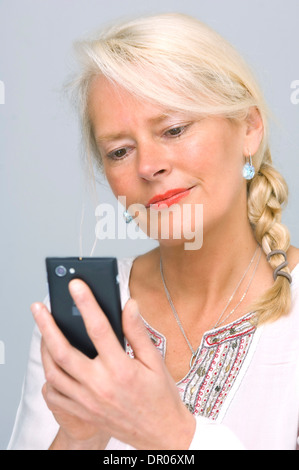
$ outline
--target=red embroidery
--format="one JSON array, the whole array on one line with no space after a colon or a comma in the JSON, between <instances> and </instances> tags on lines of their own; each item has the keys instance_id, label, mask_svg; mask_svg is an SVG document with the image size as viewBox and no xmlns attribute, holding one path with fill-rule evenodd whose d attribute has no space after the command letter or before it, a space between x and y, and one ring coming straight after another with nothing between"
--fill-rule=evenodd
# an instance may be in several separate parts
<instances>
[{"instance_id":1,"label":"red embroidery","mask_svg":"<svg viewBox=\"0 0 299 470\"><path fill-rule=\"evenodd\" d=\"M250 347L256 328L253 321L254 314L250 314L226 326L206 333L203 338L202 342L192 367L188 373L177 385L182 400L191 412L195 415L201 415L211 419L216 420L224 403L229 393L239 374ZM152 328L145 322L149 335L155 345L159 350L164 358L165 355L166 341L164 336ZM134 358L133 350L127 342L127 354Z\"/></svg>"}]
</instances>

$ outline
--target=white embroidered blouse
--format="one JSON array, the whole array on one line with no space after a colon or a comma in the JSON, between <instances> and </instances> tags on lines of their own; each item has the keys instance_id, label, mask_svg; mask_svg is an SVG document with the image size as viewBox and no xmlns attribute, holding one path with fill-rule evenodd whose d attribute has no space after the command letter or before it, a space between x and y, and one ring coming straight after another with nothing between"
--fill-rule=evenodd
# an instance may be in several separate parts
<instances>
[{"instance_id":1,"label":"white embroidered blouse","mask_svg":"<svg viewBox=\"0 0 299 470\"><path fill-rule=\"evenodd\" d=\"M177 385L180 397L196 418L196 430L189 450L233 449L266 450L296 450L299 422L299 264L292 272L292 292L293 304L290 314L273 323L256 328L251 313L225 326L208 331L204 336L190 371ZM58 425L45 403L41 394L41 389L45 381L40 354L40 335L36 327L33 334L27 371L23 387L21 399L8 449L26 449L41 450L48 449L58 431ZM118 261L122 308L130 296L129 287L130 272L134 258L126 258ZM163 356L167 347L166 338L145 322L149 335ZM112 438L107 445L107 450L132 449L129 445ZM127 343L127 354L133 357L133 352Z\"/></svg>"}]
</instances>

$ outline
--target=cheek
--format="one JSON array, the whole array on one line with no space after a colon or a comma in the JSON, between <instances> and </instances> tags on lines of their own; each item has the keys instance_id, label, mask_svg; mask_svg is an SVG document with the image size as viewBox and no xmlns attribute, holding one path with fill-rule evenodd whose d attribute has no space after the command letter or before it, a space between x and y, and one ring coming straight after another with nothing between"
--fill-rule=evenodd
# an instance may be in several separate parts
<instances>
[{"instance_id":1,"label":"cheek","mask_svg":"<svg viewBox=\"0 0 299 470\"><path fill-rule=\"evenodd\" d=\"M241 173L243 148L243 135L241 131L232 124L225 120L218 123L218 126L215 126L215 131L208 140L205 147L205 151L207 156L207 160L213 167L216 171L224 176L227 175L230 177L239 177Z\"/></svg>"},{"instance_id":2,"label":"cheek","mask_svg":"<svg viewBox=\"0 0 299 470\"><path fill-rule=\"evenodd\" d=\"M105 172L106 178L113 193L116 198L121 197L126 197L126 205L128 206L135 201L133 196L136 195L136 181L132 181L132 173L128 171L123 167L119 166L118 168L108 169L107 168Z\"/></svg>"},{"instance_id":3,"label":"cheek","mask_svg":"<svg viewBox=\"0 0 299 470\"><path fill-rule=\"evenodd\" d=\"M213 140L209 140L205 139L203 143L203 141L196 142L189 146L187 150L187 158L184 159L188 166L191 171L203 182L212 182L217 179L219 173L219 169L221 173L224 157L221 146Z\"/></svg>"},{"instance_id":4,"label":"cheek","mask_svg":"<svg viewBox=\"0 0 299 470\"><path fill-rule=\"evenodd\" d=\"M229 133L227 136L220 133L215 138L207 139L189 147L188 156L188 165L193 174L199 179L201 201L220 210L232 204L233 199L237 198L244 189L244 181L242 177L242 168L243 164L242 157L242 152L236 140L229 138Z\"/></svg>"}]
</instances>

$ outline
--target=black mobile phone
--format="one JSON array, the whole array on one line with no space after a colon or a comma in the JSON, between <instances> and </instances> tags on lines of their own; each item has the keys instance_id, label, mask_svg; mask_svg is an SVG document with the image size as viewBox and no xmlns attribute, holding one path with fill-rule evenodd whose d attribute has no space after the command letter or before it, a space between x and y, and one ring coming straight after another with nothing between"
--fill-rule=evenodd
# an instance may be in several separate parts
<instances>
[{"instance_id":1,"label":"black mobile phone","mask_svg":"<svg viewBox=\"0 0 299 470\"><path fill-rule=\"evenodd\" d=\"M71 344L89 357L94 358L98 354L92 342L87 333L83 319L70 294L68 287L69 282L73 279L81 279L88 285L98 303L109 320L114 331L122 346L124 347L124 337L122 328L121 313L121 302L118 275L118 268L116 258L106 257L99 258L57 257L47 257L46 264L51 311L56 323Z\"/></svg>"}]
</instances>

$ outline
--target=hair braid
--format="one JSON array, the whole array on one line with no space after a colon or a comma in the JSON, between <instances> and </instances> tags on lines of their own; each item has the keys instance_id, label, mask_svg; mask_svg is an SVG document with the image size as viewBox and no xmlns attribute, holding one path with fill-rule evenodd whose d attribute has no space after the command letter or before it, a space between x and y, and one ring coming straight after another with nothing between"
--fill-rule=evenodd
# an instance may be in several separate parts
<instances>
[{"instance_id":1,"label":"hair braid","mask_svg":"<svg viewBox=\"0 0 299 470\"><path fill-rule=\"evenodd\" d=\"M288 229L281 222L281 216L282 210L287 202L288 196L288 189L285 180L281 175L272 165L271 156L268 148L265 153L263 161L258 172L248 186L248 216L254 232L257 241L262 247L266 255L271 251L279 249L287 252L290 245L290 237ZM267 321L273 321L288 313L291 305L291 292L289 280L282 276L278 276L271 288L252 306L257 313L259 323ZM274 271L284 260L282 255L278 254L271 257L269 262ZM285 266L284 271L289 272L289 269Z\"/></svg>"}]
</instances>

